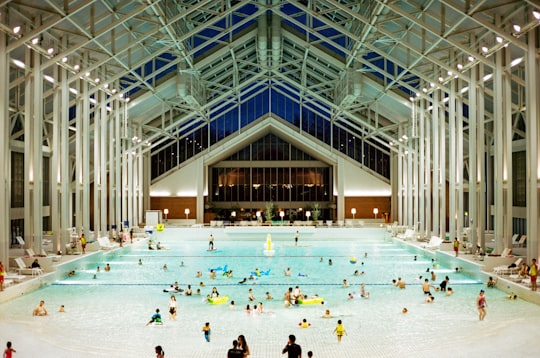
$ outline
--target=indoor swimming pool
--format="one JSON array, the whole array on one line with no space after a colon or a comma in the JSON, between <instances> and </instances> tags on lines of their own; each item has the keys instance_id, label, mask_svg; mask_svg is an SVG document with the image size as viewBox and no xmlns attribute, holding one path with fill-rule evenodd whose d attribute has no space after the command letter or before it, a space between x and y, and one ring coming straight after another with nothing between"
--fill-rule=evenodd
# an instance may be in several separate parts
<instances>
[{"instance_id":1,"label":"indoor swimming pool","mask_svg":"<svg viewBox=\"0 0 540 358\"><path fill-rule=\"evenodd\" d=\"M237 236L214 232L216 250L207 252L209 229L193 231L177 229L154 234L154 247L158 240L165 249L149 251L146 240L81 262L74 276L61 279L0 306L2 326L25 331L49 350L41 356L68 357L151 357L155 345L162 345L168 357L223 357L232 340L240 334L245 335L251 349L251 357L279 357L289 334L295 334L304 351L313 350L316 357L355 356L378 357L429 356L461 351L468 354L491 347L494 338L505 340L509 327L533 325L540 319L539 307L521 300L509 301L505 292L485 288L485 283L442 262L435 261L421 250L396 244L382 233L343 235L325 238L323 233L303 235L296 246L291 235L274 234L269 248L265 235ZM307 304L286 308L282 299L288 288L296 286L310 297L324 298L324 303ZM433 290L435 303L425 303L421 285L425 277L437 288L446 275L455 293L451 296ZM175 293L179 307L176 321L168 320L167 305L171 294L166 291L176 281L184 291L191 284L193 296ZM475 302L480 289L487 289L488 314L485 322L479 322ZM205 299L214 287L229 300L223 304L208 304ZM157 307L163 315L164 326L153 327L145 325ZM333 331L338 319L342 320L348 334L339 345ZM48 317L31 317L32 309L43 299L49 312ZM247 314L244 307L263 302L263 314ZM211 343L205 342L201 329L205 322L210 322L212 330ZM391 285L399 276L406 282L406 290ZM370 294L369 299L358 297L361 283ZM303 329L298 325L304 318L312 325ZM326 308L331 311L332 318L321 318ZM247 299L250 288L257 301ZM65 313L57 312L60 305L65 305ZM210 270L216 271L216 278L209 278ZM104 268L108 262L111 268L107 273ZM223 274L232 269L232 277ZM265 299L268 291L274 299ZM431 270L437 278L431 281ZM231 300L235 302L235 309L230 307ZM347 280L349 287L344 287L343 280ZM284 274L290 267L290 277ZM8 339L4 331L0 338ZM406 306L408 314L401 313Z\"/></svg>"}]
</instances>

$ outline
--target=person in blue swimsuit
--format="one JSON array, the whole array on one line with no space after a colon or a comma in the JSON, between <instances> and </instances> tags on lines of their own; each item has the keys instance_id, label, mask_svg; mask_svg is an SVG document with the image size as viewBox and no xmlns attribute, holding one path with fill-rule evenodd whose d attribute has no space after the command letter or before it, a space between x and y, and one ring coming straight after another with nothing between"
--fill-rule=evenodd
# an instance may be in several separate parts
<instances>
[{"instance_id":1,"label":"person in blue swimsuit","mask_svg":"<svg viewBox=\"0 0 540 358\"><path fill-rule=\"evenodd\" d=\"M152 323L162 324L162 320L159 308L158 308L154 314L152 316L150 320L147 324L148 325Z\"/></svg>"}]
</instances>

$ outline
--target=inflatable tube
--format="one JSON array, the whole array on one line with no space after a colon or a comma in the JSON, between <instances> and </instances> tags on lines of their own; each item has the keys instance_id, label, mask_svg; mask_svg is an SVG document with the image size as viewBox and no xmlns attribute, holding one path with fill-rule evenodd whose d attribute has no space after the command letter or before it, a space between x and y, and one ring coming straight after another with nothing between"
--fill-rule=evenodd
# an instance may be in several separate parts
<instances>
[{"instance_id":1,"label":"inflatable tube","mask_svg":"<svg viewBox=\"0 0 540 358\"><path fill-rule=\"evenodd\" d=\"M208 303L213 304L222 304L227 302L229 298L228 296L219 296L221 297L209 298L207 299Z\"/></svg>"},{"instance_id":2,"label":"inflatable tube","mask_svg":"<svg viewBox=\"0 0 540 358\"><path fill-rule=\"evenodd\" d=\"M251 272L251 275L254 276L259 277L264 276L268 276L271 270L272 269L269 269L265 271L259 271L259 273L255 272L256 271Z\"/></svg>"},{"instance_id":3,"label":"inflatable tube","mask_svg":"<svg viewBox=\"0 0 540 358\"><path fill-rule=\"evenodd\" d=\"M222 271L227 272L228 270L228 264L226 264L226 265L222 267L223 266L219 266L214 268L208 268L209 273L212 270L218 272L218 271Z\"/></svg>"},{"instance_id":4,"label":"inflatable tube","mask_svg":"<svg viewBox=\"0 0 540 358\"><path fill-rule=\"evenodd\" d=\"M320 303L324 302L324 297L315 297L317 298L299 299L298 300L298 304L322 304Z\"/></svg>"}]
</instances>

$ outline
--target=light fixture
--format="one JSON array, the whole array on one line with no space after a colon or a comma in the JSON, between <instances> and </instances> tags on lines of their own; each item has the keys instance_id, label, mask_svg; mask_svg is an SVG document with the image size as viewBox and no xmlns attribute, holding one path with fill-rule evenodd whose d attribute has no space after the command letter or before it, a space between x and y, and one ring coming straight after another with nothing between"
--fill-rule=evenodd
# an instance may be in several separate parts
<instances>
[{"instance_id":1,"label":"light fixture","mask_svg":"<svg viewBox=\"0 0 540 358\"><path fill-rule=\"evenodd\" d=\"M75 66L74 64L74 69L75 71L79 71L80 67L79 63L78 65L77 63Z\"/></svg>"},{"instance_id":2,"label":"light fixture","mask_svg":"<svg viewBox=\"0 0 540 358\"><path fill-rule=\"evenodd\" d=\"M379 212L379 209L378 208L374 208L373 211L373 213L375 217L376 219Z\"/></svg>"},{"instance_id":3,"label":"light fixture","mask_svg":"<svg viewBox=\"0 0 540 358\"><path fill-rule=\"evenodd\" d=\"M13 29L13 33L16 34L18 34L20 31L21 30L21 26L15 26Z\"/></svg>"},{"instance_id":4,"label":"light fixture","mask_svg":"<svg viewBox=\"0 0 540 358\"><path fill-rule=\"evenodd\" d=\"M184 212L186 216L186 219L189 219L190 209L188 208L186 208Z\"/></svg>"},{"instance_id":5,"label":"light fixture","mask_svg":"<svg viewBox=\"0 0 540 358\"><path fill-rule=\"evenodd\" d=\"M353 214L353 219L355 219L355 216L357 212L356 208L352 208L351 211L352 216Z\"/></svg>"},{"instance_id":6,"label":"light fixture","mask_svg":"<svg viewBox=\"0 0 540 358\"><path fill-rule=\"evenodd\" d=\"M282 211L280 211L279 215L280 215L282 223L283 225L284 215L285 217L285 213L282 209Z\"/></svg>"},{"instance_id":7,"label":"light fixture","mask_svg":"<svg viewBox=\"0 0 540 358\"><path fill-rule=\"evenodd\" d=\"M167 216L169 213L169 211L166 207L163 211L164 217L165 217L165 221L167 221Z\"/></svg>"},{"instance_id":8,"label":"light fixture","mask_svg":"<svg viewBox=\"0 0 540 358\"><path fill-rule=\"evenodd\" d=\"M39 42L39 38L35 37L37 38L33 38L32 40L32 44L37 45Z\"/></svg>"},{"instance_id":9,"label":"light fixture","mask_svg":"<svg viewBox=\"0 0 540 358\"><path fill-rule=\"evenodd\" d=\"M532 13L535 18L540 21L540 12L536 11L533 11Z\"/></svg>"},{"instance_id":10,"label":"light fixture","mask_svg":"<svg viewBox=\"0 0 540 358\"><path fill-rule=\"evenodd\" d=\"M311 213L309 210L305 212L307 213L305 214L307 218L307 220L308 222L311 215Z\"/></svg>"},{"instance_id":11,"label":"light fixture","mask_svg":"<svg viewBox=\"0 0 540 358\"><path fill-rule=\"evenodd\" d=\"M48 48L47 52L50 56L51 55L54 53L54 49L55 48L52 47Z\"/></svg>"},{"instance_id":12,"label":"light fixture","mask_svg":"<svg viewBox=\"0 0 540 358\"><path fill-rule=\"evenodd\" d=\"M64 63L65 63L69 60L68 59L67 57L63 57L61 61Z\"/></svg>"}]
</instances>

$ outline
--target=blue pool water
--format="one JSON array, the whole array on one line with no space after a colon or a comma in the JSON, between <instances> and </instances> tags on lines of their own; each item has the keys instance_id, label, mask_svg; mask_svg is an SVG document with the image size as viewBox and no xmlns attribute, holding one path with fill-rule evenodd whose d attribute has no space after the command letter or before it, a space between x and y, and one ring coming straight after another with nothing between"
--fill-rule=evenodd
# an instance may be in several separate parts
<instances>
[{"instance_id":1,"label":"blue pool water","mask_svg":"<svg viewBox=\"0 0 540 358\"><path fill-rule=\"evenodd\" d=\"M342 319L349 334L340 346L344 357L360 352L366 356L391 357L413 354L422 357L431 353L432 345L425 341L427 332L433 332L444 323L451 341L479 339L470 334L478 324L475 299L483 283L441 263L434 267L431 258L412 248L396 245L382 235L368 238L316 240L303 238L297 247L292 240L277 236L273 241L274 256L265 256L265 240L216 239L216 251L207 252L207 240L164 232L154 237L168 250L148 250L144 241L107 254L103 260L82 263L74 277L67 277L0 306L1 320L37 330L40 339L67 347L70 356L149 357L155 344L163 345L168 357L210 357L223 356L232 339L243 333L251 344L252 357L277 357L289 333L295 333L306 349L314 348L320 357L333 357L336 341L332 333L337 319ZM488 290L488 319L493 323L482 328L487 333L503 329L506 321L520 317L531 319L530 310L537 307L522 301L508 301L503 291ZM455 294L449 297L435 291L435 304L425 304L419 276L431 277L426 269L434 270L438 278L431 283L437 286L447 274ZM282 298L285 290L298 285L305 294L323 296L325 303L285 309ZM184 290L190 283L194 291L201 289L201 295L187 296L176 294L179 306L177 321L168 320L167 305L171 294L162 292L176 280ZM214 286L236 304L236 309L231 309L228 304L213 305L203 302ZM243 309L249 303L248 291L251 287L257 300L264 303L265 311L262 315L247 315ZM156 308L161 308L165 323L162 327L146 327L146 323ZM31 309L43 298L51 314L47 317L31 317ZM361 282L372 295L369 299L348 299L348 292L358 292ZM201 328L205 322L212 322L212 343L203 342ZM257 269L264 273L256 280L243 284L237 283ZM391 281L401 276L408 285L404 291L391 285ZM313 325L303 330L297 325L304 317ZM320 318L325 309L331 309L332 319ZM224 267L233 270L233 278L222 275ZM217 269L216 279L209 279L209 269ZM62 303L66 306L66 313L55 312ZM266 301L265 292L270 292L274 299ZM342 287L344 278L351 284L350 288ZM102 271L106 263L110 264L111 272ZM404 306L410 311L406 316L400 313ZM284 270L290 267L291 276L284 276ZM354 276L355 269L366 274ZM419 342L413 346L409 344L411 340ZM351 264L351 258L356 258L356 264ZM203 276L195 277L198 270ZM99 264L101 272L95 272ZM199 287L201 280L206 286ZM452 346L450 342L440 344Z\"/></svg>"}]
</instances>

